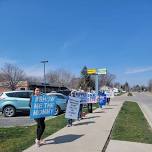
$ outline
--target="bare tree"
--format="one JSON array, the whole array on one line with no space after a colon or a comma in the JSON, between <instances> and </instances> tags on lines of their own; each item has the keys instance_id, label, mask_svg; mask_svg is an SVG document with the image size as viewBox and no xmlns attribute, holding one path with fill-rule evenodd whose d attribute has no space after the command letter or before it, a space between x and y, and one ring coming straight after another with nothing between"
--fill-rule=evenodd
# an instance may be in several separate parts
<instances>
[{"instance_id":1,"label":"bare tree","mask_svg":"<svg viewBox=\"0 0 152 152\"><path fill-rule=\"evenodd\" d=\"M152 79L151 79L148 84L149 91L152 92Z\"/></svg>"},{"instance_id":2,"label":"bare tree","mask_svg":"<svg viewBox=\"0 0 152 152\"><path fill-rule=\"evenodd\" d=\"M125 84L121 86L122 89L128 92L130 91L130 87L128 82L125 82Z\"/></svg>"},{"instance_id":3,"label":"bare tree","mask_svg":"<svg viewBox=\"0 0 152 152\"><path fill-rule=\"evenodd\" d=\"M26 79L28 82L39 83L41 83L43 79L42 77L32 76L27 76Z\"/></svg>"},{"instance_id":4,"label":"bare tree","mask_svg":"<svg viewBox=\"0 0 152 152\"><path fill-rule=\"evenodd\" d=\"M73 77L75 78L72 78L69 84L69 88L74 89L79 89L79 83L81 78L77 77L79 78Z\"/></svg>"},{"instance_id":5,"label":"bare tree","mask_svg":"<svg viewBox=\"0 0 152 152\"><path fill-rule=\"evenodd\" d=\"M101 86L105 86L103 85L108 86L113 86L113 81L115 80L116 76L113 74L107 73L109 74L103 75L101 75L99 79L99 85Z\"/></svg>"},{"instance_id":6,"label":"bare tree","mask_svg":"<svg viewBox=\"0 0 152 152\"><path fill-rule=\"evenodd\" d=\"M8 88L12 90L15 90L16 88L17 83L20 81L24 80L25 75L24 71L15 65L8 63L6 63L3 67L2 69L1 67L1 80L2 78L4 82L5 80L8 84Z\"/></svg>"},{"instance_id":7,"label":"bare tree","mask_svg":"<svg viewBox=\"0 0 152 152\"><path fill-rule=\"evenodd\" d=\"M120 89L121 88L121 84L119 82L115 82L113 86L116 88Z\"/></svg>"},{"instance_id":8,"label":"bare tree","mask_svg":"<svg viewBox=\"0 0 152 152\"><path fill-rule=\"evenodd\" d=\"M69 87L70 85L71 80L75 77L73 76L75 75L71 74L72 73L63 69L57 69L59 70L51 71L50 72L46 74L47 81L51 84L60 85L61 86L65 86Z\"/></svg>"}]
</instances>

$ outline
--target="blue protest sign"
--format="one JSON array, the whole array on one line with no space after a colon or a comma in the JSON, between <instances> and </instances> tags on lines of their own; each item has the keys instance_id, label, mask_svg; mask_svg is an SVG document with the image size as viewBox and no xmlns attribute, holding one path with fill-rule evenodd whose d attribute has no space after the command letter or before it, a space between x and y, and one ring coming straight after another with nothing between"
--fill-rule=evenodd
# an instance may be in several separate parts
<instances>
[{"instance_id":1,"label":"blue protest sign","mask_svg":"<svg viewBox=\"0 0 152 152\"><path fill-rule=\"evenodd\" d=\"M99 95L99 106L102 107L102 106L106 105L106 94L102 93Z\"/></svg>"},{"instance_id":2,"label":"blue protest sign","mask_svg":"<svg viewBox=\"0 0 152 152\"><path fill-rule=\"evenodd\" d=\"M54 115L55 113L56 108L55 97L51 97L47 95L43 94L44 95L36 96L32 96L31 108L30 113L30 118L40 118Z\"/></svg>"},{"instance_id":3,"label":"blue protest sign","mask_svg":"<svg viewBox=\"0 0 152 152\"><path fill-rule=\"evenodd\" d=\"M80 103L82 104L93 103L97 103L97 101L98 103L97 98L95 93L83 92L76 92L75 97L76 97L80 99Z\"/></svg>"},{"instance_id":4,"label":"blue protest sign","mask_svg":"<svg viewBox=\"0 0 152 152\"><path fill-rule=\"evenodd\" d=\"M88 93L87 97L88 95L88 101L86 102L91 103L97 103L97 101L98 103L97 98L95 93Z\"/></svg>"}]
</instances>

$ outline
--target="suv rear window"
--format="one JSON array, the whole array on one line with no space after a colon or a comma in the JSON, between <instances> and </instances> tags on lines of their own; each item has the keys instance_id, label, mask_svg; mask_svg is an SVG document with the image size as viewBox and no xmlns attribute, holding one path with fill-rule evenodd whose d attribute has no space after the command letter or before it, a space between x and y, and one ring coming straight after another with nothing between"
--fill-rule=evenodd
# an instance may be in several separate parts
<instances>
[{"instance_id":1,"label":"suv rear window","mask_svg":"<svg viewBox=\"0 0 152 152\"><path fill-rule=\"evenodd\" d=\"M65 99L64 96L60 95L55 95L60 99Z\"/></svg>"},{"instance_id":2,"label":"suv rear window","mask_svg":"<svg viewBox=\"0 0 152 152\"><path fill-rule=\"evenodd\" d=\"M14 97L14 93L7 93L5 94L9 97Z\"/></svg>"}]
</instances>

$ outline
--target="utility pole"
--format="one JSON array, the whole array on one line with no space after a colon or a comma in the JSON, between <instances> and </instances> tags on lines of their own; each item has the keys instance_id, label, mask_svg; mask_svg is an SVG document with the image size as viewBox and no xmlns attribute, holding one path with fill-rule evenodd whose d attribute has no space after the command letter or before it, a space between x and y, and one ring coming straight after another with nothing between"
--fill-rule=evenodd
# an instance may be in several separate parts
<instances>
[{"instance_id":1,"label":"utility pole","mask_svg":"<svg viewBox=\"0 0 152 152\"><path fill-rule=\"evenodd\" d=\"M45 68L45 64L49 62L47 60L44 60L40 62L44 64L44 93L46 93L46 81Z\"/></svg>"}]
</instances>

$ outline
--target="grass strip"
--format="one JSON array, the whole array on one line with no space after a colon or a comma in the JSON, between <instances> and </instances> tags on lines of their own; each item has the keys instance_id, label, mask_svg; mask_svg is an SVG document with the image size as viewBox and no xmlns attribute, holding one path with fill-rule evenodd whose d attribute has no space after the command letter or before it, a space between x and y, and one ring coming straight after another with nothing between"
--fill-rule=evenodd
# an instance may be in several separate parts
<instances>
[{"instance_id":1,"label":"grass strip","mask_svg":"<svg viewBox=\"0 0 152 152\"><path fill-rule=\"evenodd\" d=\"M147 143L152 144L152 130L144 116L140 108L137 103L128 101L125 101L119 113L114 126L112 133L112 139L119 140L135 142Z\"/></svg>"}]
</instances>

